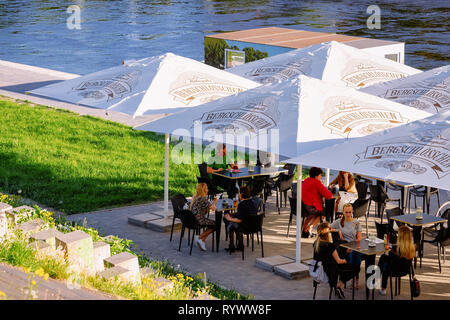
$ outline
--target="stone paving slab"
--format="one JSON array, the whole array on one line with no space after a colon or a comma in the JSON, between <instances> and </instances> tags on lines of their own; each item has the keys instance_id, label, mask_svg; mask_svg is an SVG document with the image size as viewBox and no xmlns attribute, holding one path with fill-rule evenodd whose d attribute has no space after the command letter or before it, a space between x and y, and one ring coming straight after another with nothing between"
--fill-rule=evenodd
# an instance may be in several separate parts
<instances>
[{"instance_id":1,"label":"stone paving slab","mask_svg":"<svg viewBox=\"0 0 450 320\"><path fill-rule=\"evenodd\" d=\"M171 231L173 220L172 218L166 219L162 218L164 219L160 219L149 221L148 220L145 224L145 228L158 232L166 233ZM181 228L181 224L178 219L175 221L174 230L180 230Z\"/></svg>"},{"instance_id":2,"label":"stone paving slab","mask_svg":"<svg viewBox=\"0 0 450 320\"><path fill-rule=\"evenodd\" d=\"M268 271L273 272L275 266L279 266L281 265L295 262L295 260L290 258L278 255L274 256L262 258L257 258L256 261L255 266Z\"/></svg>"},{"instance_id":3,"label":"stone paving slab","mask_svg":"<svg viewBox=\"0 0 450 320\"><path fill-rule=\"evenodd\" d=\"M140 214L132 216L128 218L128 223L130 223L139 226L145 227L146 222L158 219L161 219L162 217L163 216L154 214L148 213L142 213L144 214Z\"/></svg>"},{"instance_id":4,"label":"stone paving slab","mask_svg":"<svg viewBox=\"0 0 450 320\"><path fill-rule=\"evenodd\" d=\"M299 263L293 262L295 263L290 263L277 266L274 267L274 273L283 277L290 280L303 278L308 276L309 274L309 267L301 263Z\"/></svg>"}]
</instances>

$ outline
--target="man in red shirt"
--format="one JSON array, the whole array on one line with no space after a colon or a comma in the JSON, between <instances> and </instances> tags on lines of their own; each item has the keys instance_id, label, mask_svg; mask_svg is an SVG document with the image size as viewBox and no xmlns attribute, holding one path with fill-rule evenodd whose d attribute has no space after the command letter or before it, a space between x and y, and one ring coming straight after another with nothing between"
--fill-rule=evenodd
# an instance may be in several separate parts
<instances>
[{"instance_id":1,"label":"man in red shirt","mask_svg":"<svg viewBox=\"0 0 450 320\"><path fill-rule=\"evenodd\" d=\"M302 201L306 208L308 212L306 213L307 217L304 222L302 233L302 237L309 237L310 229L316 225L320 222L321 218L324 214L323 202L323 198L328 199L332 199L332 193L322 184L321 179L323 172L320 168L312 167L309 171L309 178L305 179L302 184Z\"/></svg>"}]
</instances>

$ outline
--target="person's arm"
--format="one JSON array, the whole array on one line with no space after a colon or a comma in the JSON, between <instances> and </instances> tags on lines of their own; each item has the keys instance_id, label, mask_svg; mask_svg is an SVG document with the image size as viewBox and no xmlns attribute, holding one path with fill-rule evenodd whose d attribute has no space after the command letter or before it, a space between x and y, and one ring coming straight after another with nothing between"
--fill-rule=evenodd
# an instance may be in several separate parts
<instances>
[{"instance_id":1,"label":"person's arm","mask_svg":"<svg viewBox=\"0 0 450 320\"><path fill-rule=\"evenodd\" d=\"M338 179L338 177L336 177L329 185L328 187L331 188L337 183Z\"/></svg>"},{"instance_id":2,"label":"person's arm","mask_svg":"<svg viewBox=\"0 0 450 320\"><path fill-rule=\"evenodd\" d=\"M348 262L344 259L341 259L338 254L337 250L334 250L333 254L332 255L335 260L338 264L344 264Z\"/></svg>"},{"instance_id":3,"label":"person's arm","mask_svg":"<svg viewBox=\"0 0 450 320\"><path fill-rule=\"evenodd\" d=\"M350 186L349 181L348 173L344 173L344 182L345 190L348 191Z\"/></svg>"},{"instance_id":4,"label":"person's arm","mask_svg":"<svg viewBox=\"0 0 450 320\"><path fill-rule=\"evenodd\" d=\"M319 184L318 190L319 194L326 199L331 199L333 195L332 194L319 180L318 182L318 186Z\"/></svg>"},{"instance_id":5,"label":"person's arm","mask_svg":"<svg viewBox=\"0 0 450 320\"><path fill-rule=\"evenodd\" d=\"M212 169L214 168L208 166L207 169L207 173L209 174L211 173L223 171L223 168L216 169Z\"/></svg>"}]
</instances>

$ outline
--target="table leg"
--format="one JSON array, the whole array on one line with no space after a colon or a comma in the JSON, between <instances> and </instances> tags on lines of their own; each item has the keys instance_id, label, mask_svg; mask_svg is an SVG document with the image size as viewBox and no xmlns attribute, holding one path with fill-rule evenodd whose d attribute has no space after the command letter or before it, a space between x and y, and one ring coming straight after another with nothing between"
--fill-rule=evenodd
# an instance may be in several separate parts
<instances>
[{"instance_id":1,"label":"table leg","mask_svg":"<svg viewBox=\"0 0 450 320\"><path fill-rule=\"evenodd\" d=\"M430 197L431 187L428 187L427 185L426 190L426 200L427 210L427 214L430 214Z\"/></svg>"},{"instance_id":2,"label":"table leg","mask_svg":"<svg viewBox=\"0 0 450 320\"><path fill-rule=\"evenodd\" d=\"M407 186L403 186L405 187L401 188L401 201L402 209L401 207L402 213L406 213L405 212L407 205L407 200L408 188Z\"/></svg>"},{"instance_id":3,"label":"table leg","mask_svg":"<svg viewBox=\"0 0 450 320\"><path fill-rule=\"evenodd\" d=\"M218 254L219 250L220 238L221 233L222 215L223 215L222 211L216 211L215 214L216 236L216 251Z\"/></svg>"}]
</instances>

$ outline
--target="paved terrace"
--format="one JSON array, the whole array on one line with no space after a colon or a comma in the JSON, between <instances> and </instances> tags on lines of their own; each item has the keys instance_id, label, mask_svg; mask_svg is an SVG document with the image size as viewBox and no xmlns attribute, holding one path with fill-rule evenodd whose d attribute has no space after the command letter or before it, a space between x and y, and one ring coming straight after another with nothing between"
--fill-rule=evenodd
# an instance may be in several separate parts
<instances>
[{"instance_id":1,"label":"paved terrace","mask_svg":"<svg viewBox=\"0 0 450 320\"><path fill-rule=\"evenodd\" d=\"M227 288L232 288L244 294L253 294L256 299L312 299L313 290L311 277L295 280L288 280L268 271L255 267L255 259L261 257L261 250L255 239L255 251L251 252L251 245L245 252L245 260L242 262L240 251L230 255L223 250L227 245L223 228L222 233L219 253L211 252L211 237L206 240L208 251L204 252L195 246L190 257L186 237L184 238L180 253L178 249L179 232L174 233L173 242L169 242L170 233L161 233L137 226L128 223L128 217L144 213L163 213L163 202L147 204L99 211L69 216L68 220L79 221L86 219L87 225L97 228L104 235L112 234L125 238L133 240L137 246L136 251L141 252L152 258L166 259L174 265L178 265L189 273L194 274L206 272L207 278ZM263 229L265 257L280 255L295 258L295 246L296 236L295 219L291 226L289 239L286 235L289 216L289 205L281 210L281 215L277 215L273 195L270 199L267 206ZM425 243L425 252L422 268L416 268L416 274L421 283L421 296L417 299L450 299L450 264L448 260L442 266L442 273L439 274L436 247ZM314 239L302 239L302 260L312 258L312 244ZM328 299L329 289L328 285L320 285L315 299ZM402 295L396 299L409 299L409 284L405 276L402 281ZM369 221L369 232L375 232L375 205L372 205ZM355 291L355 299L364 299L364 290ZM441 191L441 203L450 199L446 191ZM437 202L433 195L432 200L432 212L437 210ZM390 299L390 296L380 296L376 291L375 299ZM346 298L351 300L351 289L346 289ZM360 285L362 287L364 277L362 264L361 280ZM363 227L365 234L365 219L360 217Z\"/></svg>"}]
</instances>

